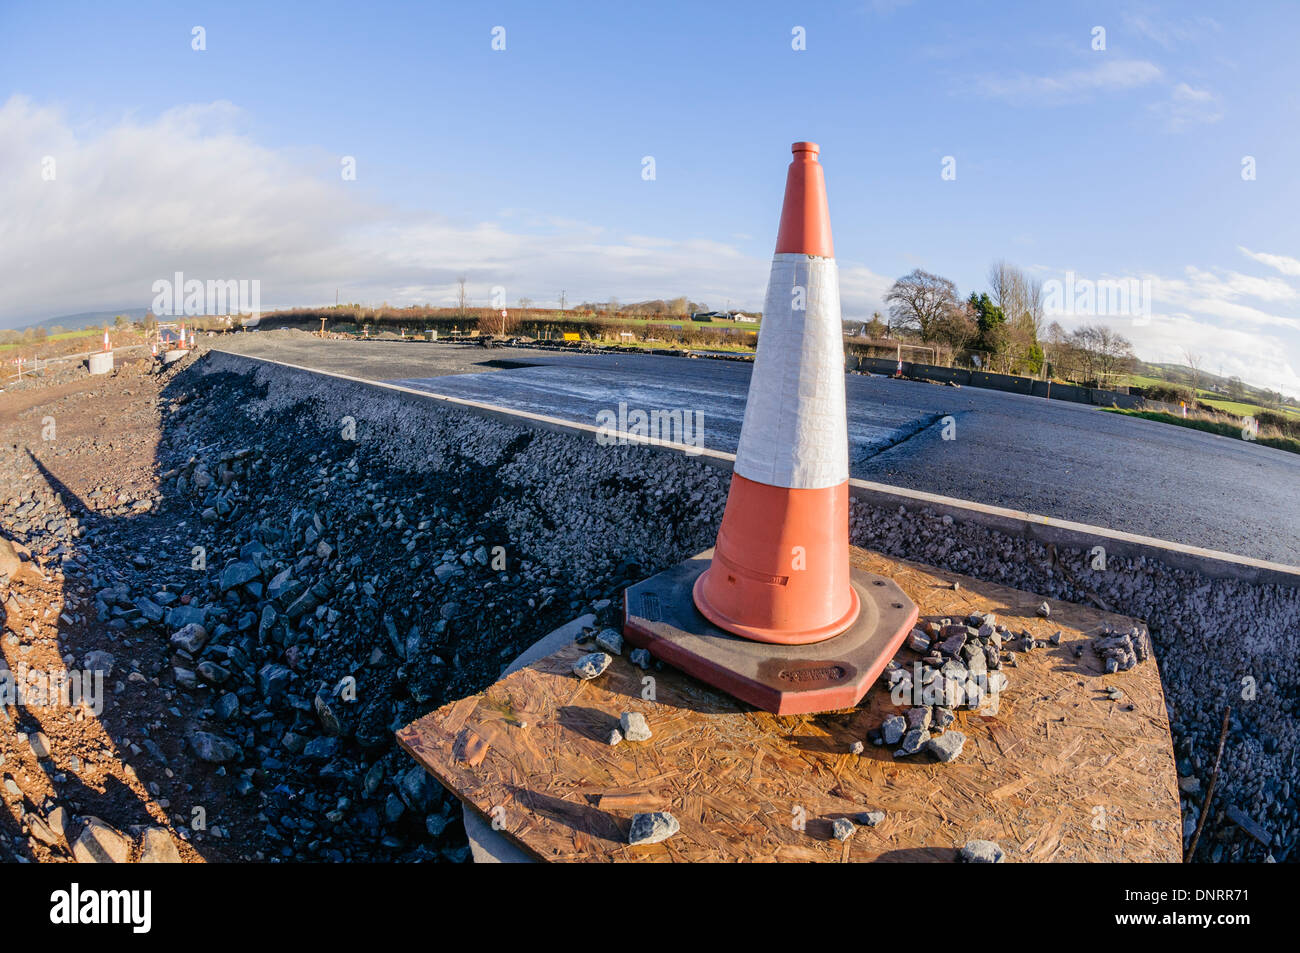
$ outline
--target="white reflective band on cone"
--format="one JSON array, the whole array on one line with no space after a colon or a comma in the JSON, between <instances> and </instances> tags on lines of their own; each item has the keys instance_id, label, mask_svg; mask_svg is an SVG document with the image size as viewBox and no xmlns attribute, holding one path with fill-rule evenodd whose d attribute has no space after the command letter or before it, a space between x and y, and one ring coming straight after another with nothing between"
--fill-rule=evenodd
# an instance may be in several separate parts
<instances>
[{"instance_id":1,"label":"white reflective band on cone","mask_svg":"<svg viewBox=\"0 0 1300 953\"><path fill-rule=\"evenodd\" d=\"M838 485L848 480L848 454L842 334L837 265L833 259L784 252L774 256L759 334L759 341L734 468L737 475L762 484L787 488L822 489ZM796 289L803 289L804 310L793 310L798 300Z\"/></svg>"}]
</instances>

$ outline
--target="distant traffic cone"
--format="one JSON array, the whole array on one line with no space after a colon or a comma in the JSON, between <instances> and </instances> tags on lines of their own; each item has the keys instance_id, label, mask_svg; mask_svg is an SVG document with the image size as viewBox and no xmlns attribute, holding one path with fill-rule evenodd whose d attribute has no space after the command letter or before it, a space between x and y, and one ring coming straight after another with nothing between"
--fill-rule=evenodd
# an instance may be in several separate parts
<instances>
[{"instance_id":1,"label":"distant traffic cone","mask_svg":"<svg viewBox=\"0 0 1300 953\"><path fill-rule=\"evenodd\" d=\"M724 630L761 642L799 645L827 640L851 627L861 610L859 595L850 584L848 513L848 448L839 289L819 147L810 141L793 143L778 237L732 480L711 566L695 581L693 599L703 616Z\"/></svg>"},{"instance_id":2,"label":"distant traffic cone","mask_svg":"<svg viewBox=\"0 0 1300 953\"><path fill-rule=\"evenodd\" d=\"M105 353L111 351L111 347L108 329L105 329L103 339L103 345L102 349Z\"/></svg>"}]
</instances>

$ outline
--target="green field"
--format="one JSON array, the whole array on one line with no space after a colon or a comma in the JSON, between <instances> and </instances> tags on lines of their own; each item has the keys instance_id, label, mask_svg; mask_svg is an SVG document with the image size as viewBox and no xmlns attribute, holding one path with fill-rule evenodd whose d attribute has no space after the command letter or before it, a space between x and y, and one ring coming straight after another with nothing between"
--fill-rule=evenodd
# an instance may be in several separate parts
<instances>
[{"instance_id":1,"label":"green field","mask_svg":"<svg viewBox=\"0 0 1300 953\"><path fill-rule=\"evenodd\" d=\"M1257 404L1235 401L1209 391L1198 390L1198 400L1205 404L1238 416L1257 416L1266 409ZM1300 412L1290 407L1284 407L1283 412L1290 416L1300 419Z\"/></svg>"},{"instance_id":2,"label":"green field","mask_svg":"<svg viewBox=\"0 0 1300 953\"><path fill-rule=\"evenodd\" d=\"M97 337L103 334L103 328L90 328L79 330L63 332L55 335L50 335L42 339L38 340L0 344L0 351L5 351L18 349L38 347L43 343L69 340L84 337Z\"/></svg>"},{"instance_id":3,"label":"green field","mask_svg":"<svg viewBox=\"0 0 1300 953\"><path fill-rule=\"evenodd\" d=\"M1197 400L1204 404L1237 416L1257 416L1266 409L1255 403L1248 401L1236 401L1219 392L1198 388L1196 392ZM1155 386L1189 386L1142 374L1132 374L1123 379L1123 383L1128 386L1147 388ZM1282 412L1300 419L1300 410L1285 406Z\"/></svg>"}]
</instances>

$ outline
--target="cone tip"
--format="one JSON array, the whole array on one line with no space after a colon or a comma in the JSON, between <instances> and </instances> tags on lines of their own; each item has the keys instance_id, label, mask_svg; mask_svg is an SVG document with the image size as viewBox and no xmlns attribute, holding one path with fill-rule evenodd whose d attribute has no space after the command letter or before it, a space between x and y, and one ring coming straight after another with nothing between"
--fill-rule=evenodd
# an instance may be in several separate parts
<instances>
[{"instance_id":1,"label":"cone tip","mask_svg":"<svg viewBox=\"0 0 1300 953\"><path fill-rule=\"evenodd\" d=\"M814 158L819 154L820 148L818 144L810 141L800 141L792 144L791 148L792 154L798 155L800 153L810 153Z\"/></svg>"}]
</instances>

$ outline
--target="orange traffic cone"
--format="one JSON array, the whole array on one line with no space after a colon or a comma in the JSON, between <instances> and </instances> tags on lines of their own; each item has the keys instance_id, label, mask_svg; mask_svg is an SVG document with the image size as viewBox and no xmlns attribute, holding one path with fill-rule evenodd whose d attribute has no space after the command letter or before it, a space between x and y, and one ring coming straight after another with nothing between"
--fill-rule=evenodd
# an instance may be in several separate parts
<instances>
[{"instance_id":1,"label":"orange traffic cone","mask_svg":"<svg viewBox=\"0 0 1300 953\"><path fill-rule=\"evenodd\" d=\"M847 425L839 294L822 170L815 143L794 143L779 231L730 490L715 548L625 589L623 634L629 643L742 700L779 715L836 710L858 704L919 617L917 607L893 580L850 565Z\"/></svg>"},{"instance_id":2,"label":"orange traffic cone","mask_svg":"<svg viewBox=\"0 0 1300 953\"><path fill-rule=\"evenodd\" d=\"M850 583L848 528L848 448L839 289L819 147L812 142L794 143L774 260L771 268L756 355L730 490L711 566L696 582L693 593L696 606L713 624L744 637L769 643L804 644L826 640L849 628L860 613L860 599Z\"/></svg>"},{"instance_id":3,"label":"orange traffic cone","mask_svg":"<svg viewBox=\"0 0 1300 953\"><path fill-rule=\"evenodd\" d=\"M105 329L103 339L103 345L102 349L105 353L111 351L111 347L108 329Z\"/></svg>"}]
</instances>

